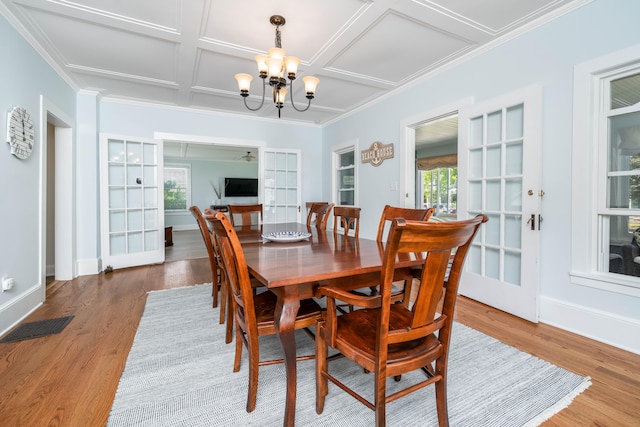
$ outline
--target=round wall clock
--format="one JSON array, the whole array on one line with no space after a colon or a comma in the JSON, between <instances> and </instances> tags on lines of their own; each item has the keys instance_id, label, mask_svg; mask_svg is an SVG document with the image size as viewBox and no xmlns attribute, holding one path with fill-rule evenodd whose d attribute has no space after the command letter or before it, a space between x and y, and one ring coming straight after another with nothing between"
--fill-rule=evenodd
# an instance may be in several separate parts
<instances>
[{"instance_id":1,"label":"round wall clock","mask_svg":"<svg viewBox=\"0 0 640 427\"><path fill-rule=\"evenodd\" d=\"M25 159L30 156L34 146L34 130L32 121L30 116L24 108L16 106L8 113L7 122L7 141L10 145L12 154L21 159Z\"/></svg>"}]
</instances>

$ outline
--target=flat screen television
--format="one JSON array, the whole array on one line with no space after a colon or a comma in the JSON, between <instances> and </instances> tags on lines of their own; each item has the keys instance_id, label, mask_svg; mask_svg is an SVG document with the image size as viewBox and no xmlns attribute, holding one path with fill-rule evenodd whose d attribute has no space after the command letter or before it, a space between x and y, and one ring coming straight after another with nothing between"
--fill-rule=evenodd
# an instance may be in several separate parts
<instances>
[{"instance_id":1,"label":"flat screen television","mask_svg":"<svg viewBox=\"0 0 640 427\"><path fill-rule=\"evenodd\" d=\"M258 197L258 178L225 178L225 189L224 193L225 197Z\"/></svg>"}]
</instances>

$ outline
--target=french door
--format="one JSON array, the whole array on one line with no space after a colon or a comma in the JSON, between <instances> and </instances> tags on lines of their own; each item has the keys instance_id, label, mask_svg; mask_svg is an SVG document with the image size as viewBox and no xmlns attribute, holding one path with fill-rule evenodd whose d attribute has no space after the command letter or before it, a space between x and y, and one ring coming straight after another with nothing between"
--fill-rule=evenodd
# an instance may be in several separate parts
<instances>
[{"instance_id":1,"label":"french door","mask_svg":"<svg viewBox=\"0 0 640 427\"><path fill-rule=\"evenodd\" d=\"M472 217L479 213L487 215L489 219L482 227L469 252L460 287L460 294L534 322L538 322L538 298L540 230L543 226L540 211L543 192L540 187L541 103L541 90L537 87L530 87L485 102L464 107L459 110L458 173L458 218Z\"/></svg>"},{"instance_id":2,"label":"french door","mask_svg":"<svg viewBox=\"0 0 640 427\"><path fill-rule=\"evenodd\" d=\"M265 223L290 222L301 222L301 155L300 150L290 150L264 149L263 154L264 160L262 164L263 184L263 214Z\"/></svg>"},{"instance_id":3,"label":"french door","mask_svg":"<svg viewBox=\"0 0 640 427\"><path fill-rule=\"evenodd\" d=\"M132 138L102 134L100 138L101 214L102 267L122 268L164 262L164 223L163 170L163 148L162 141L150 139Z\"/></svg>"}]
</instances>

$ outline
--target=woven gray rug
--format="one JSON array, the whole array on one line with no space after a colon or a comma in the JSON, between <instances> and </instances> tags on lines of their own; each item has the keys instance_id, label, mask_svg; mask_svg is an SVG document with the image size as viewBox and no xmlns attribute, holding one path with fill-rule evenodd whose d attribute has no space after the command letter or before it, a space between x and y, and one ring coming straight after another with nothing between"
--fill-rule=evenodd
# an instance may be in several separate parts
<instances>
[{"instance_id":1,"label":"woven gray rug","mask_svg":"<svg viewBox=\"0 0 640 427\"><path fill-rule=\"evenodd\" d=\"M249 414L245 411L247 392L247 376L246 349L240 373L232 373L234 344L224 344L224 325L218 325L218 310L211 308L211 285L199 285L178 289L150 292L137 333L118 387L107 426L281 426L284 414L285 373L283 364L260 367L256 410ZM461 324L454 324L448 382L450 425L455 426L536 426L570 404L573 399L590 385L590 378L579 376L511 347ZM315 384L314 361L298 362L296 426L331 426L348 424L352 427L374 425L374 413L331 383L323 414L317 415L315 411ZM428 387L387 405L387 426L437 426L434 387ZM373 390L373 375L363 373L362 369L344 358L329 365L332 372L338 372L348 385L356 387L371 398ZM272 336L261 339L261 358L280 358L281 353L278 341ZM313 354L314 342L301 332L297 337L298 354ZM388 392L423 377L420 372L403 376L399 385L391 378L388 382Z\"/></svg>"}]
</instances>

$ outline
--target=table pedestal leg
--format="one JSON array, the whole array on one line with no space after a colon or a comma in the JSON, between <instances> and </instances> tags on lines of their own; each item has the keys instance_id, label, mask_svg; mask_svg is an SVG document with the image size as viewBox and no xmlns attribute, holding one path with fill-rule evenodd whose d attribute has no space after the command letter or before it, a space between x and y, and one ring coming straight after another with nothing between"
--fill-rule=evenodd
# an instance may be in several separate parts
<instances>
[{"instance_id":1,"label":"table pedestal leg","mask_svg":"<svg viewBox=\"0 0 640 427\"><path fill-rule=\"evenodd\" d=\"M295 424L295 413L297 381L296 351L295 330L295 322L300 304L300 297L294 289L289 289L285 290L280 288L274 291L278 296L278 300L275 313L275 327L280 341L284 356L284 360L286 371L286 395L284 425L286 427L293 427ZM291 291L298 295L290 295Z\"/></svg>"}]
</instances>

